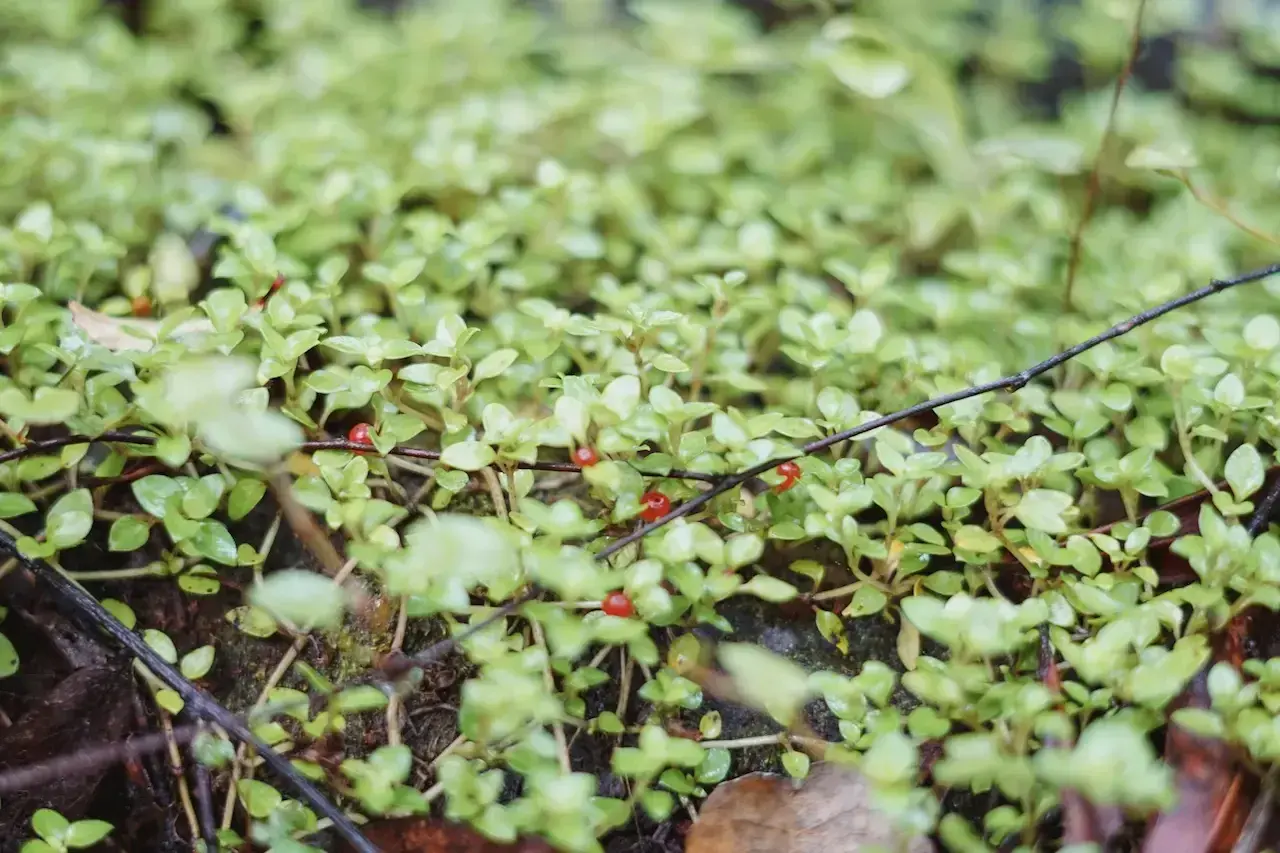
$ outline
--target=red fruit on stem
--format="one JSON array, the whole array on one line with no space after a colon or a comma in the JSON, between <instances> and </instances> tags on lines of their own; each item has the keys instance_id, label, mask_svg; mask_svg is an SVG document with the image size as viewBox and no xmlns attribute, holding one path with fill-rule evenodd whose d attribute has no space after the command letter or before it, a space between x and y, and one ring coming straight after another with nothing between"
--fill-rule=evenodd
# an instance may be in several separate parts
<instances>
[{"instance_id":1,"label":"red fruit on stem","mask_svg":"<svg viewBox=\"0 0 1280 853\"><path fill-rule=\"evenodd\" d=\"M574 463L581 467L589 467L598 463L599 459L599 455L594 448L587 446L580 446L575 449L572 454L572 458Z\"/></svg>"},{"instance_id":2,"label":"red fruit on stem","mask_svg":"<svg viewBox=\"0 0 1280 853\"><path fill-rule=\"evenodd\" d=\"M143 294L133 298L131 305L132 314L136 317L150 317L152 310L152 305L150 299Z\"/></svg>"},{"instance_id":3,"label":"red fruit on stem","mask_svg":"<svg viewBox=\"0 0 1280 853\"><path fill-rule=\"evenodd\" d=\"M366 423L359 423L352 427L348 434L348 440L353 443L368 445L373 444L370 435L370 426Z\"/></svg>"},{"instance_id":4,"label":"red fruit on stem","mask_svg":"<svg viewBox=\"0 0 1280 853\"><path fill-rule=\"evenodd\" d=\"M601 609L605 614L624 618L632 616L635 611L633 603L625 593L619 591L615 591L608 594L601 603Z\"/></svg>"},{"instance_id":5,"label":"red fruit on stem","mask_svg":"<svg viewBox=\"0 0 1280 853\"><path fill-rule=\"evenodd\" d=\"M653 522L668 514L671 510L671 502L669 498L660 492L652 491L644 494L641 499L642 507L640 515L645 522Z\"/></svg>"},{"instance_id":6,"label":"red fruit on stem","mask_svg":"<svg viewBox=\"0 0 1280 853\"><path fill-rule=\"evenodd\" d=\"M780 464L775 470L784 479L773 488L776 493L781 493L786 491L793 487L801 476L802 472L799 466L796 462L790 460Z\"/></svg>"}]
</instances>

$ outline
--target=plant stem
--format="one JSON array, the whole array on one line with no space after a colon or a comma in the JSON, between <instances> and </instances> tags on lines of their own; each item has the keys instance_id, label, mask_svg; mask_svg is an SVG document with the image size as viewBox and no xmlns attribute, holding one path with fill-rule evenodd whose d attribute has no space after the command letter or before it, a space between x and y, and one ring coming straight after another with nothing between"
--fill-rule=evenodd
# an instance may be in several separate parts
<instances>
[{"instance_id":1,"label":"plant stem","mask_svg":"<svg viewBox=\"0 0 1280 853\"><path fill-rule=\"evenodd\" d=\"M734 739L701 741L700 745L705 749L717 748L732 749L747 748L774 745L782 746L785 741L804 745L824 748L832 744L826 740L781 732L776 734L764 735Z\"/></svg>"}]
</instances>

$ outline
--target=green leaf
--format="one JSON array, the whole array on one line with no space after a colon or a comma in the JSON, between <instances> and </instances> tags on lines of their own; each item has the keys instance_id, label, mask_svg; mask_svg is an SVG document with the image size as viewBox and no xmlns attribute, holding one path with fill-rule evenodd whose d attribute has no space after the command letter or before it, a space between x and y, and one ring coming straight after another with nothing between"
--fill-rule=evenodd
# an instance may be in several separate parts
<instances>
[{"instance_id":1,"label":"green leaf","mask_svg":"<svg viewBox=\"0 0 1280 853\"><path fill-rule=\"evenodd\" d=\"M131 631L136 625L136 616L131 608L122 602L115 599L106 598L101 600L101 603L104 608L127 628Z\"/></svg>"},{"instance_id":2,"label":"green leaf","mask_svg":"<svg viewBox=\"0 0 1280 853\"><path fill-rule=\"evenodd\" d=\"M1066 533L1067 527L1062 515L1072 506L1073 501L1070 495L1059 491L1044 489L1033 489L1023 495L1015 509L1015 516L1028 528L1051 534Z\"/></svg>"},{"instance_id":3,"label":"green leaf","mask_svg":"<svg viewBox=\"0 0 1280 853\"><path fill-rule=\"evenodd\" d=\"M477 471L492 464L496 459L496 453L491 446L472 440L467 440L450 446L444 449L441 455L441 461L451 467L464 471Z\"/></svg>"},{"instance_id":4,"label":"green leaf","mask_svg":"<svg viewBox=\"0 0 1280 853\"><path fill-rule=\"evenodd\" d=\"M793 600L798 594L798 590L792 585L779 579L763 574L758 574L737 589L740 593L753 595L767 601L776 602L783 602Z\"/></svg>"},{"instance_id":5,"label":"green leaf","mask_svg":"<svg viewBox=\"0 0 1280 853\"><path fill-rule=\"evenodd\" d=\"M184 434L165 436L158 438L155 445L156 456L170 468L178 468L185 464L189 457L192 449L190 438Z\"/></svg>"},{"instance_id":6,"label":"green leaf","mask_svg":"<svg viewBox=\"0 0 1280 853\"><path fill-rule=\"evenodd\" d=\"M276 620L259 608L248 606L234 607L226 613L227 620L239 630L247 635L262 638L270 637L277 632Z\"/></svg>"},{"instance_id":7,"label":"green leaf","mask_svg":"<svg viewBox=\"0 0 1280 853\"><path fill-rule=\"evenodd\" d=\"M808 755L798 751L788 750L783 753L781 760L784 769L793 779L802 780L808 777L810 766L810 760Z\"/></svg>"},{"instance_id":8,"label":"green leaf","mask_svg":"<svg viewBox=\"0 0 1280 853\"><path fill-rule=\"evenodd\" d=\"M30 403L23 406L15 414L30 424L63 424L79 411L81 399L78 393L69 389L41 387L37 388Z\"/></svg>"},{"instance_id":9,"label":"green leaf","mask_svg":"<svg viewBox=\"0 0 1280 853\"><path fill-rule=\"evenodd\" d=\"M162 519L166 516L169 500L181 493L181 487L173 478L161 475L150 475L135 481L131 485L131 489L135 498L147 513L157 518Z\"/></svg>"},{"instance_id":10,"label":"green leaf","mask_svg":"<svg viewBox=\"0 0 1280 853\"><path fill-rule=\"evenodd\" d=\"M43 840L39 839L35 839L24 842L18 853L62 853L62 850L55 848Z\"/></svg>"},{"instance_id":11,"label":"green leaf","mask_svg":"<svg viewBox=\"0 0 1280 853\"><path fill-rule=\"evenodd\" d=\"M31 824L34 831L42 838L52 842L64 842L71 823L59 813L51 809L41 808L34 813L31 819Z\"/></svg>"},{"instance_id":12,"label":"green leaf","mask_svg":"<svg viewBox=\"0 0 1280 853\"><path fill-rule=\"evenodd\" d=\"M346 606L346 594L342 587L325 576L302 570L282 570L271 573L250 589L249 602L277 619L303 629L318 628L324 630L340 627Z\"/></svg>"},{"instance_id":13,"label":"green leaf","mask_svg":"<svg viewBox=\"0 0 1280 853\"><path fill-rule=\"evenodd\" d=\"M953 538L956 547L982 554L994 551L1001 547L1000 540L983 528L976 525L964 525L956 531Z\"/></svg>"},{"instance_id":14,"label":"green leaf","mask_svg":"<svg viewBox=\"0 0 1280 853\"><path fill-rule=\"evenodd\" d=\"M168 663L174 664L178 663L178 656L173 641L164 633L155 629L146 629L143 633L144 642Z\"/></svg>"},{"instance_id":15,"label":"green leaf","mask_svg":"<svg viewBox=\"0 0 1280 853\"><path fill-rule=\"evenodd\" d=\"M188 541L194 551L199 555L224 565L235 566L238 561L237 547L233 538L221 521L205 520L199 523L194 534Z\"/></svg>"},{"instance_id":16,"label":"green leaf","mask_svg":"<svg viewBox=\"0 0 1280 853\"><path fill-rule=\"evenodd\" d=\"M134 516L124 516L114 521L109 531L108 544L109 550L115 552L127 552L136 550L144 545L149 537L150 527Z\"/></svg>"},{"instance_id":17,"label":"green leaf","mask_svg":"<svg viewBox=\"0 0 1280 853\"><path fill-rule=\"evenodd\" d=\"M745 702L769 713L783 725L788 725L809 696L809 680L807 674L792 662L757 646L740 643L724 643L718 648L718 657Z\"/></svg>"},{"instance_id":18,"label":"green leaf","mask_svg":"<svg viewBox=\"0 0 1280 853\"><path fill-rule=\"evenodd\" d=\"M260 820L267 818L281 803L283 798L274 788L263 782L256 780L240 780L237 784L237 790L239 797L247 812L253 817Z\"/></svg>"},{"instance_id":19,"label":"green leaf","mask_svg":"<svg viewBox=\"0 0 1280 853\"><path fill-rule=\"evenodd\" d=\"M473 370L473 381L478 382L484 379L499 376L511 366L519 355L515 349L505 348L494 351L480 361Z\"/></svg>"},{"instance_id":20,"label":"green leaf","mask_svg":"<svg viewBox=\"0 0 1280 853\"><path fill-rule=\"evenodd\" d=\"M180 669L185 677L192 680L197 680L204 677L211 669L215 656L215 648L211 645L204 645L183 656L181 660Z\"/></svg>"},{"instance_id":21,"label":"green leaf","mask_svg":"<svg viewBox=\"0 0 1280 853\"><path fill-rule=\"evenodd\" d=\"M348 714L384 708L389 701L387 695L379 689L371 685L362 685L345 689L334 696L330 703L330 710L336 713Z\"/></svg>"},{"instance_id":22,"label":"green leaf","mask_svg":"<svg viewBox=\"0 0 1280 853\"><path fill-rule=\"evenodd\" d=\"M1238 447L1229 457L1225 466L1225 477L1238 502L1244 500L1261 488L1265 478L1265 465L1260 455L1252 445L1245 444Z\"/></svg>"},{"instance_id":23,"label":"green leaf","mask_svg":"<svg viewBox=\"0 0 1280 853\"><path fill-rule=\"evenodd\" d=\"M81 488L68 493L57 500L50 509L46 517L46 541L59 550L71 548L83 542L92 528L93 514L92 499L89 490Z\"/></svg>"},{"instance_id":24,"label":"green leaf","mask_svg":"<svg viewBox=\"0 0 1280 853\"><path fill-rule=\"evenodd\" d=\"M78 849L90 847L96 844L113 831L113 825L105 821L89 819L91 820L79 820L70 825L64 840L70 849Z\"/></svg>"},{"instance_id":25,"label":"green leaf","mask_svg":"<svg viewBox=\"0 0 1280 853\"><path fill-rule=\"evenodd\" d=\"M19 668L19 657L15 648L10 640L2 633L0 633L0 678L6 678L11 676L17 672Z\"/></svg>"},{"instance_id":26,"label":"green leaf","mask_svg":"<svg viewBox=\"0 0 1280 853\"><path fill-rule=\"evenodd\" d=\"M37 507L31 500L24 495L11 492L0 493L0 517L5 519L15 517L35 511Z\"/></svg>"},{"instance_id":27,"label":"green leaf","mask_svg":"<svg viewBox=\"0 0 1280 853\"><path fill-rule=\"evenodd\" d=\"M874 586L864 585L856 590L849 604L841 614L846 617L855 618L866 616L880 612L887 605L888 600L884 592Z\"/></svg>"},{"instance_id":28,"label":"green leaf","mask_svg":"<svg viewBox=\"0 0 1280 853\"><path fill-rule=\"evenodd\" d=\"M238 521L247 516L257 505L265 494L267 487L265 482L253 479L239 479L232 488L228 500L228 515L232 521Z\"/></svg>"}]
</instances>

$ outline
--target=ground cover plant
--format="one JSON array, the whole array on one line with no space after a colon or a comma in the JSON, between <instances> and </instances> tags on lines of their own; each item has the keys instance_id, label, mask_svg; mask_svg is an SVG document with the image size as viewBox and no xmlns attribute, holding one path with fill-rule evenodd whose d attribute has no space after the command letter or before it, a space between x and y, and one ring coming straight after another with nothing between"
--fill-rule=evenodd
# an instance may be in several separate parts
<instances>
[{"instance_id":1,"label":"ground cover plant","mask_svg":"<svg viewBox=\"0 0 1280 853\"><path fill-rule=\"evenodd\" d=\"M1264 850L1271 844L1280 696L1280 538L1276 533L1280 274L1276 218L1279 19L1254 4L1089 1L1068 5L940 0L781 3L752 11L712 0L434 2L388 10L336 0L192 0L112 4L7 0L0 24L0 850L75 850L820 850ZM828 838L812 836L804 821L836 802Z\"/></svg>"}]
</instances>

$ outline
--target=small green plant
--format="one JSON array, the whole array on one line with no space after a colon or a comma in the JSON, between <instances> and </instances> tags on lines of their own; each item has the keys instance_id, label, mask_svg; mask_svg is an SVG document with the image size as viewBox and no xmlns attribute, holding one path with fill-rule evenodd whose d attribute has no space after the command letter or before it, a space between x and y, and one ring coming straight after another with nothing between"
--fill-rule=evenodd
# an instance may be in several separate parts
<instances>
[{"instance_id":1,"label":"small green plant","mask_svg":"<svg viewBox=\"0 0 1280 853\"><path fill-rule=\"evenodd\" d=\"M91 848L110 834L115 827L105 821L89 819L71 822L52 809L38 809L32 817L31 826L38 838L26 842L21 846L22 853L65 853L69 851Z\"/></svg>"}]
</instances>

